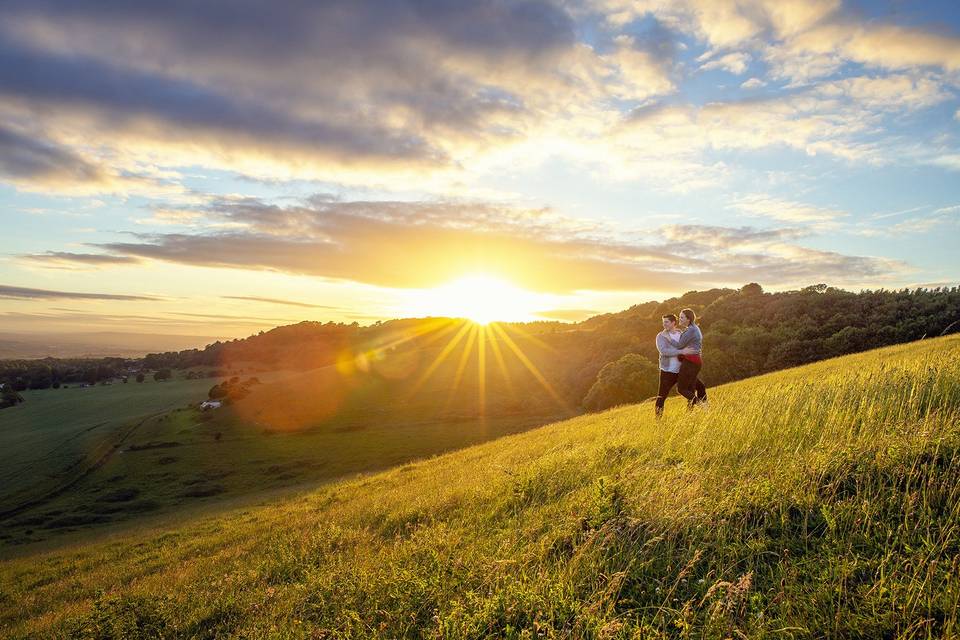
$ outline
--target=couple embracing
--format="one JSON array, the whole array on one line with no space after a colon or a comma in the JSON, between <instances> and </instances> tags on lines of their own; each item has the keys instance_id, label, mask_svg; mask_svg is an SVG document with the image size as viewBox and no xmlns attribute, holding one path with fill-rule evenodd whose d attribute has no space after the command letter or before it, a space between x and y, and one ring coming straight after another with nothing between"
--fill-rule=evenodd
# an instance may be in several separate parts
<instances>
[{"instance_id":1,"label":"couple embracing","mask_svg":"<svg viewBox=\"0 0 960 640\"><path fill-rule=\"evenodd\" d=\"M703 363L701 358L703 336L696 322L696 314L690 309L683 309L678 316L671 314L662 316L663 331L656 336L656 344L659 354L659 388L655 408L657 418L662 416L665 399L675 384L679 393L687 399L689 408L706 402L706 388L698 378Z\"/></svg>"}]
</instances>

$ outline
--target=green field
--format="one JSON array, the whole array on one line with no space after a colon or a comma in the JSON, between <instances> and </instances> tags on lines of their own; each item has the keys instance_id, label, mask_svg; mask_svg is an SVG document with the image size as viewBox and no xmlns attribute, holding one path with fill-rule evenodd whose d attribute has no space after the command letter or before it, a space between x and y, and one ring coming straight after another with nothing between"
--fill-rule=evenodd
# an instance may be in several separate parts
<instances>
[{"instance_id":1,"label":"green field","mask_svg":"<svg viewBox=\"0 0 960 640\"><path fill-rule=\"evenodd\" d=\"M181 408L139 422L120 450L64 493L26 512L5 520L0 538L0 556L25 553L23 546L64 544L77 537L88 537L147 521L157 521L165 515L211 509L216 503L247 497L256 502L261 494L271 494L281 489L314 487L322 482L362 472L379 470L531 428L543 423L534 419L493 419L485 421L440 422L335 426L289 434L264 431L240 420L203 420L204 415L195 408Z\"/></svg>"},{"instance_id":2,"label":"green field","mask_svg":"<svg viewBox=\"0 0 960 640\"><path fill-rule=\"evenodd\" d=\"M369 476L327 485L308 494L90 544L0 564L0 630L8 637L372 637L811 638L828 637L903 638L955 637L960 633L960 338L947 337L827 361L716 388L710 410L687 413L670 400L664 421L653 422L651 407L642 404L584 416Z\"/></svg>"},{"instance_id":3,"label":"green field","mask_svg":"<svg viewBox=\"0 0 960 640\"><path fill-rule=\"evenodd\" d=\"M305 372L257 372L262 384L253 386L250 396L227 408L205 412L189 404L204 399L214 380L184 380L29 392L27 402L0 414L0 422L6 438L10 481L3 491L8 504L30 506L0 520L0 557L33 552L133 526L209 510L219 503L255 502L286 488L308 489L335 478L382 469L550 423L552 416L532 415L495 416L483 419L444 413L433 392L419 400L437 405L418 413L415 406L401 405L388 411L380 405L376 389L365 390L334 415L324 411L332 386L342 379L332 366ZM296 431L261 424L263 409L298 416ZM439 375L433 384L444 385L444 378Z\"/></svg>"},{"instance_id":4,"label":"green field","mask_svg":"<svg viewBox=\"0 0 960 640\"><path fill-rule=\"evenodd\" d=\"M26 392L26 403L0 412L0 427L8 480L0 489L0 557L30 553L139 525L208 512L218 504L252 504L283 489L307 490L334 479L386 468L533 428L570 415L572 410L557 403L519 358L494 358L494 337L486 337L492 367L481 386L478 374L484 364L474 345L476 326L454 322L419 345L385 360L374 360L375 370L362 371L327 365L303 371L255 371L249 362L232 362L229 373L245 381L254 373L261 383L249 386L247 395L218 410L203 413L194 406L217 380L184 380L185 372L177 372L177 380ZM518 334L515 342L543 367L559 356L534 339Z\"/></svg>"},{"instance_id":5,"label":"green field","mask_svg":"<svg viewBox=\"0 0 960 640\"><path fill-rule=\"evenodd\" d=\"M70 388L24 391L25 403L0 411L0 511L14 507L71 481L110 451L127 430L146 417L204 399L215 380L178 380L164 382L146 381L142 383L133 382L83 388L71 384Z\"/></svg>"}]
</instances>

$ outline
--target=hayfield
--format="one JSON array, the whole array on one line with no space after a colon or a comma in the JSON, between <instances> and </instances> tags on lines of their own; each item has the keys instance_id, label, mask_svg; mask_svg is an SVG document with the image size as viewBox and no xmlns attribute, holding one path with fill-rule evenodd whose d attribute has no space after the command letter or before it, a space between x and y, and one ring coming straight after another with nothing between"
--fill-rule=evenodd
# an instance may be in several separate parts
<instances>
[{"instance_id":1,"label":"hayfield","mask_svg":"<svg viewBox=\"0 0 960 640\"><path fill-rule=\"evenodd\" d=\"M0 630L10 637L463 637L720 638L733 637L950 637L960 634L960 360L960 338L947 337L877 350L767 375L713 389L710 410L688 413L669 400L665 420L654 422L650 405L634 405L569 420L392 470L326 486L314 492L261 507L238 509L166 530L148 531L0 564Z\"/></svg>"}]
</instances>

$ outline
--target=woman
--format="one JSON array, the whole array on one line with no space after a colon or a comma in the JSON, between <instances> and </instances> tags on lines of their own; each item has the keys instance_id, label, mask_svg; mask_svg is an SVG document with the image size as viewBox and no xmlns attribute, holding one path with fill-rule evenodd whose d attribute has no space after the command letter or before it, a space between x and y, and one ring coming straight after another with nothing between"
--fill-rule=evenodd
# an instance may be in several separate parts
<instances>
[{"instance_id":1,"label":"woman","mask_svg":"<svg viewBox=\"0 0 960 640\"><path fill-rule=\"evenodd\" d=\"M683 355L678 356L681 361L677 379L677 391L688 400L688 406L692 406L706 401L706 391L704 385L699 381L698 376L702 366L702 346L703 338L702 333L696 322L696 316L692 309L687 308L680 311L679 322L682 332L677 340L667 336L666 341L673 348L686 350Z\"/></svg>"}]
</instances>

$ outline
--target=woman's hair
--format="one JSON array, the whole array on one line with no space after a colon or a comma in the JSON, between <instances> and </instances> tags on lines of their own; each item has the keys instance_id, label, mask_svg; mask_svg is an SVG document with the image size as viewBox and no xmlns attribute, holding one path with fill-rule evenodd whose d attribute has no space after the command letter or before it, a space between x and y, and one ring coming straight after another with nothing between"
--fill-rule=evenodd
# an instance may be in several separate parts
<instances>
[{"instance_id":1,"label":"woman's hair","mask_svg":"<svg viewBox=\"0 0 960 640\"><path fill-rule=\"evenodd\" d=\"M696 324L697 320L695 312L692 309L686 308L679 313L687 317L691 324Z\"/></svg>"},{"instance_id":2,"label":"woman's hair","mask_svg":"<svg viewBox=\"0 0 960 640\"><path fill-rule=\"evenodd\" d=\"M673 314L667 314L662 316L663 319L667 319L674 323L677 323L677 316Z\"/></svg>"}]
</instances>

